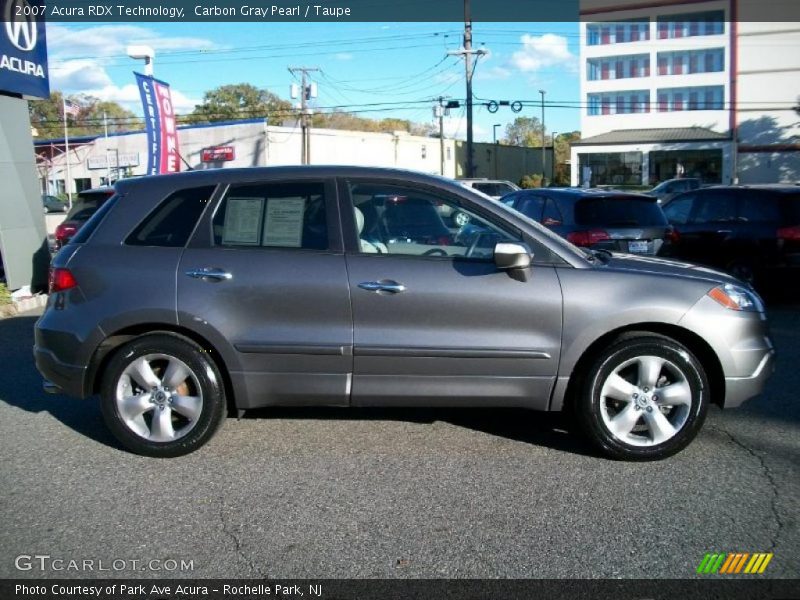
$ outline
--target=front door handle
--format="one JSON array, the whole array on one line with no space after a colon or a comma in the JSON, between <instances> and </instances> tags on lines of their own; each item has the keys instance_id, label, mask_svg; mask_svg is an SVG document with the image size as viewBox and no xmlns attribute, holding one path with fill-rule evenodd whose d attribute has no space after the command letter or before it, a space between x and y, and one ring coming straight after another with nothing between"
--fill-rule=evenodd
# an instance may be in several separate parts
<instances>
[{"instance_id":1,"label":"front door handle","mask_svg":"<svg viewBox=\"0 0 800 600\"><path fill-rule=\"evenodd\" d=\"M404 285L392 280L381 280L379 281L372 281L362 282L357 285L361 288L368 291L381 292L385 292L394 294L403 292L407 289Z\"/></svg>"},{"instance_id":2,"label":"front door handle","mask_svg":"<svg viewBox=\"0 0 800 600\"><path fill-rule=\"evenodd\" d=\"M205 279L217 281L229 280L232 279L232 274L221 269L207 268L200 268L198 269L192 269L185 272L185 275L194 278L201 279Z\"/></svg>"}]
</instances>

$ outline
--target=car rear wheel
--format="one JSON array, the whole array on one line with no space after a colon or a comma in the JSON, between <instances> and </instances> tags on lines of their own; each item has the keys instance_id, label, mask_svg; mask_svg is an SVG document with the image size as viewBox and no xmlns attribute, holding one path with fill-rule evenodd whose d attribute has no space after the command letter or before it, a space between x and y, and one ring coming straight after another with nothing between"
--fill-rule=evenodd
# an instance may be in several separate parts
<instances>
[{"instance_id":1,"label":"car rear wheel","mask_svg":"<svg viewBox=\"0 0 800 600\"><path fill-rule=\"evenodd\" d=\"M174 457L192 452L207 442L219 428L225 415L225 400L224 387L217 368L207 352L190 340L169 334L149 334L136 339L120 348L108 364L101 385L101 406L105 421L112 432L124 446L136 453L156 457Z\"/></svg>"},{"instance_id":2,"label":"car rear wheel","mask_svg":"<svg viewBox=\"0 0 800 600\"><path fill-rule=\"evenodd\" d=\"M658 460L673 455L687 446L697 434L705 418L708 402L708 387L706 375L698 361L686 347L670 338L642 333L620 338L599 356L590 367L579 398L577 415L585 432L603 453L613 458L631 460Z\"/></svg>"}]
</instances>

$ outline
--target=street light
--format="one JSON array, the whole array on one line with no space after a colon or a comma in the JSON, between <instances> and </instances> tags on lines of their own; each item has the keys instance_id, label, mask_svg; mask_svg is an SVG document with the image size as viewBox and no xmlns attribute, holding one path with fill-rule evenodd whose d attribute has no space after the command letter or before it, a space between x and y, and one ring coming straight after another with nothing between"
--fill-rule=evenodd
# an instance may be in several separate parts
<instances>
[{"instance_id":1,"label":"street light","mask_svg":"<svg viewBox=\"0 0 800 600\"><path fill-rule=\"evenodd\" d=\"M546 170L545 134L546 131L545 126L545 98L546 90L538 90L541 95L542 131L542 174L541 187L545 187L546 183L545 168Z\"/></svg>"},{"instance_id":2,"label":"street light","mask_svg":"<svg viewBox=\"0 0 800 600\"><path fill-rule=\"evenodd\" d=\"M497 135L496 137L497 128L501 126L501 124L494 124L493 127L493 143L496 144L497 144Z\"/></svg>"},{"instance_id":3,"label":"street light","mask_svg":"<svg viewBox=\"0 0 800 600\"><path fill-rule=\"evenodd\" d=\"M144 45L132 45L127 47L127 53L130 58L137 60L144 60L144 65L143 74L152 77L153 75L153 63L155 55L155 51L152 47Z\"/></svg>"}]
</instances>

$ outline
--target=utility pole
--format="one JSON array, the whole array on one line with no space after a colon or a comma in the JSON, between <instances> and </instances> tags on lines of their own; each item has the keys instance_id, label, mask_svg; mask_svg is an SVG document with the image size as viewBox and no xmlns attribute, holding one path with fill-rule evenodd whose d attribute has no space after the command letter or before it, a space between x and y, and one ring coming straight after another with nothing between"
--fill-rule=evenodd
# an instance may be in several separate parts
<instances>
[{"instance_id":1,"label":"utility pole","mask_svg":"<svg viewBox=\"0 0 800 600\"><path fill-rule=\"evenodd\" d=\"M443 95L438 98L438 104L434 106L433 111L434 118L438 118L440 146L440 175L445 176L445 153L444 130L443 119L446 111L444 102L445 98Z\"/></svg>"},{"instance_id":2,"label":"utility pole","mask_svg":"<svg viewBox=\"0 0 800 600\"><path fill-rule=\"evenodd\" d=\"M465 61L466 87L467 153L467 177L472 177L474 173L473 130L473 106L472 79L474 71L474 64L472 58L473 54L479 57L486 54L486 50L481 48L477 50L472 50L472 26L470 0L464 0L464 15L465 27L463 41L463 49L456 51L450 51L447 55L460 55L464 57Z\"/></svg>"},{"instance_id":3,"label":"utility pole","mask_svg":"<svg viewBox=\"0 0 800 600\"><path fill-rule=\"evenodd\" d=\"M309 72L319 71L321 69L314 67L289 67L288 69L293 76L297 71L301 72L300 109L301 113L300 117L301 125L301 162L304 166L310 164L310 118L311 112L308 106L308 100L317 96L317 87L315 83L308 84L307 76ZM296 99L297 95L296 85L291 85L291 97Z\"/></svg>"},{"instance_id":4,"label":"utility pole","mask_svg":"<svg viewBox=\"0 0 800 600\"><path fill-rule=\"evenodd\" d=\"M546 132L545 123L545 98L546 90L538 90L541 95L542 133L542 172L541 187L546 187L546 149L545 136Z\"/></svg>"},{"instance_id":5,"label":"utility pole","mask_svg":"<svg viewBox=\"0 0 800 600\"><path fill-rule=\"evenodd\" d=\"M106 183L109 187L111 184L111 176L110 165L109 148L108 133L107 114L104 110L103 115L105 138L105 147L106 169Z\"/></svg>"},{"instance_id":6,"label":"utility pole","mask_svg":"<svg viewBox=\"0 0 800 600\"><path fill-rule=\"evenodd\" d=\"M557 134L555 131L551 133L552 146L551 159L551 184L554 184L556 176L556 142Z\"/></svg>"}]
</instances>

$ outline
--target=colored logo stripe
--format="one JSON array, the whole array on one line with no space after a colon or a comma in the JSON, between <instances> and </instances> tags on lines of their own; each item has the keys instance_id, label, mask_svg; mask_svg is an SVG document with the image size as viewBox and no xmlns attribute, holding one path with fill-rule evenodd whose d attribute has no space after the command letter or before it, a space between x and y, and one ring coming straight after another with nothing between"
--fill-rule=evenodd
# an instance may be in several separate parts
<instances>
[{"instance_id":1,"label":"colored logo stripe","mask_svg":"<svg viewBox=\"0 0 800 600\"><path fill-rule=\"evenodd\" d=\"M773 553L706 553L703 559L697 569L697 574L713 574L717 573L722 574L760 574L764 572L767 566L773 557Z\"/></svg>"}]
</instances>

